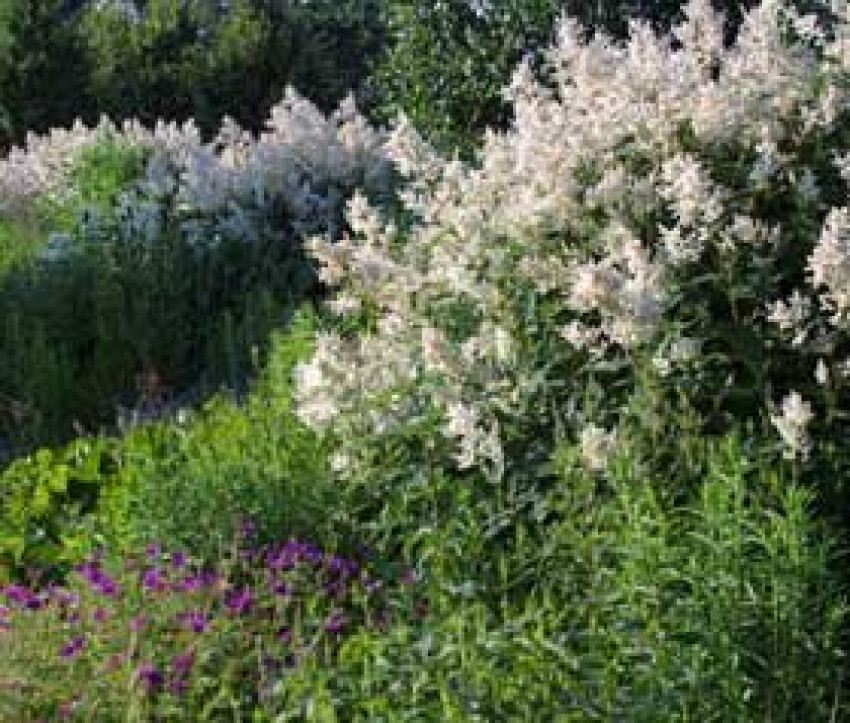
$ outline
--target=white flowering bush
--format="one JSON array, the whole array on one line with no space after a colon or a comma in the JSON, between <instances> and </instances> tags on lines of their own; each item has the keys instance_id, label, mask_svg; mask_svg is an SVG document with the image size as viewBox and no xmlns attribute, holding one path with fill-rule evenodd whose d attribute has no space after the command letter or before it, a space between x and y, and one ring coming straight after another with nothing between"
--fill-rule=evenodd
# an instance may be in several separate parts
<instances>
[{"instance_id":1,"label":"white flowering bush","mask_svg":"<svg viewBox=\"0 0 850 723\"><path fill-rule=\"evenodd\" d=\"M32 411L26 425L0 422L0 437L8 436L15 447L68 437L74 418L86 430L114 421L116 408L143 405L157 409L163 387L172 398L188 391L194 400L221 385L242 388L271 330L279 327L305 298L321 293L313 262L304 252L302 239L318 234L330 239L344 232L343 205L356 187L380 200L388 194L393 179L384 146L385 133L368 125L349 98L329 117L291 90L273 110L264 133L253 136L226 118L217 136L206 142L192 122L181 125L160 123L150 130L134 122L118 128L105 120L92 129L82 125L36 138L0 161L0 216L28 220L52 232L33 263L0 280L0 314L8 321L0 331L0 391ZM110 149L133 160L132 174L104 176L104 166L89 161L101 156L110 164ZM96 184L100 173L108 189L92 204L82 186ZM157 395L151 395L142 380L157 378Z\"/></svg>"},{"instance_id":2,"label":"white flowering bush","mask_svg":"<svg viewBox=\"0 0 850 723\"><path fill-rule=\"evenodd\" d=\"M104 116L96 126L88 127L79 119L69 128L56 128L43 135L28 133L24 146L14 147L0 160L0 214L8 217L31 216L41 202L48 200L57 203L67 202L75 189L69 178L79 158L87 151L107 142L119 142L144 150L151 148L155 142L173 145L179 138L184 143L200 143L200 136L191 123L182 125L159 123L152 132L135 121L127 121L120 128Z\"/></svg>"},{"instance_id":3,"label":"white flowering bush","mask_svg":"<svg viewBox=\"0 0 850 723\"><path fill-rule=\"evenodd\" d=\"M846 14L827 29L773 0L749 11L732 45L723 44L723 19L706 0L692 0L671 35L658 36L647 24L632 22L629 39L621 45L600 32L587 41L576 21L561 20L541 78L524 63L506 91L514 106L515 123L506 133L489 132L476 164L439 158L402 118L387 147L400 172L410 179L403 196L410 232L358 195L348 204L351 237L311 244L324 281L338 288L329 308L342 319L354 319L366 332L351 336L348 321L319 339L315 357L297 370L301 419L333 434L338 446L335 466L341 478L357 478L393 461L418 478L431 470L474 471L493 481L538 469L557 437L580 438L591 468L603 468L602 453L638 397L664 411L669 405L694 412L708 431L746 420L771 420L788 456L802 459L811 453L809 434L838 435L847 351L849 221L847 210L850 41Z\"/></svg>"},{"instance_id":4,"label":"white flowering bush","mask_svg":"<svg viewBox=\"0 0 850 723\"><path fill-rule=\"evenodd\" d=\"M130 205L140 194L145 200L173 198L181 212L188 214L221 214L232 220L254 208L281 201L294 218L296 225L317 232L315 222L319 216L329 219L338 215L340 202L354 186L386 189L388 165L382 149L383 133L372 128L356 110L352 97L345 99L335 114L326 118L314 105L290 89L283 100L272 109L266 131L257 138L226 118L217 137L205 143L192 120L182 124L160 121L150 130L136 121L125 121L120 129L106 117L92 128L78 121L69 129L55 129L43 136L29 134L25 147L14 148L0 162L0 213L20 212L46 196L59 199L74 190L68 187L68 175L83 150L111 141L146 150L148 155L145 181L124 202ZM239 228L246 234L257 234L247 223Z\"/></svg>"}]
</instances>

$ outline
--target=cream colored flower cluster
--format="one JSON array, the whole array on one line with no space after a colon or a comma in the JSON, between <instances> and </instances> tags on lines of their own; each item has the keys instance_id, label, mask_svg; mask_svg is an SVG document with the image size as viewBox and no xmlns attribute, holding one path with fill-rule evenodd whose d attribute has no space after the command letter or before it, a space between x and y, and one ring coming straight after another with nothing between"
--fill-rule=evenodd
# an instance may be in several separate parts
<instances>
[{"instance_id":1,"label":"cream colored flower cluster","mask_svg":"<svg viewBox=\"0 0 850 723\"><path fill-rule=\"evenodd\" d=\"M633 22L629 41L621 45L599 32L587 41L577 23L564 18L549 52L547 76L539 81L528 64L521 65L506 92L515 109L515 121L509 132L488 133L478 163L440 160L403 118L386 149L409 183L401 198L419 223L407 240L360 196L349 205L349 221L357 236L332 243L318 239L311 245L326 281L340 288L330 308L342 315L376 308L382 317L373 332L358 339L324 339L315 358L299 370L300 417L313 426L333 429L339 439L342 476L357 471L356 445L414 427L430 412L441 417L443 437L454 441L454 461L460 469L479 468L498 478L505 466L500 431L509 423L549 410L533 408L542 387L566 383L552 372L555 360L528 357L535 340L560 336L562 357L630 358L645 353L663 375L693 359L701 339L664 337L664 322L677 300L682 270L697 267L706 256L750 258L772 253L784 230L760 218L753 198L775 187L790 186L809 204L820 204L821 191L811 170L801 168L797 152L812 135L827 132L848 108L849 95L842 78L850 68L846 16L831 34L772 0L748 12L734 46L723 47L723 20L707 0L690 0L685 19L669 36L659 36L647 25ZM846 211L834 212L810 261L811 279L838 318L848 310ZM728 186L704 161L700 149L750 148L742 185ZM811 288L790 302L764 298L761 315L791 329L801 320ZM802 450L798 431L810 421L802 404L790 404L775 420L784 440ZM588 433L581 438L595 468L610 438Z\"/></svg>"},{"instance_id":2,"label":"cream colored flower cluster","mask_svg":"<svg viewBox=\"0 0 850 723\"><path fill-rule=\"evenodd\" d=\"M159 122L151 130L134 120L126 121L120 127L104 116L96 125L89 127L78 120L68 129L56 128L41 136L30 132L23 147L14 147L0 161L0 213L9 214L25 212L35 200L47 196L59 197L73 190L67 185L67 175L82 151L108 140L123 142L131 146L149 149L158 148L177 157L187 149L201 145L200 133L192 121L182 124Z\"/></svg>"},{"instance_id":3,"label":"cream colored flower cluster","mask_svg":"<svg viewBox=\"0 0 850 723\"><path fill-rule=\"evenodd\" d=\"M119 201L139 228L130 230L155 236L154 222L161 202L176 202L176 209L186 217L214 220L220 233L250 239L258 234L256 212L274 204L281 204L297 233L339 233L336 223L345 199L356 186L386 192L390 169L384 148L385 134L368 125L348 97L331 117L325 117L313 104L289 90L283 100L272 109L266 131L256 138L226 118L217 137L206 144L192 121L182 124L159 122L151 130L132 120L119 128L106 119L90 129L78 121L70 130L57 129L44 136L29 135L25 147L13 149L0 163L0 213L21 212L37 198L69 192L66 175L81 151L109 139L146 150L148 158L144 181ZM199 242L213 242L206 224L195 224ZM187 222L184 230L193 234L193 223Z\"/></svg>"},{"instance_id":4,"label":"cream colored flower cluster","mask_svg":"<svg viewBox=\"0 0 850 723\"><path fill-rule=\"evenodd\" d=\"M373 191L387 191L390 168L383 147L385 134L372 128L358 113L351 97L347 98L332 116L325 117L313 104L289 90L283 100L272 109L266 131L255 138L227 119L216 138L210 144L194 144L175 153L170 148L156 148L148 166L146 188L154 197L175 194L178 207L184 214L217 217L222 231L248 239L257 233L257 222L251 213L267 208L272 204L281 204L297 233L340 233L335 221L341 216L342 204L355 187L366 187Z\"/></svg>"}]
</instances>

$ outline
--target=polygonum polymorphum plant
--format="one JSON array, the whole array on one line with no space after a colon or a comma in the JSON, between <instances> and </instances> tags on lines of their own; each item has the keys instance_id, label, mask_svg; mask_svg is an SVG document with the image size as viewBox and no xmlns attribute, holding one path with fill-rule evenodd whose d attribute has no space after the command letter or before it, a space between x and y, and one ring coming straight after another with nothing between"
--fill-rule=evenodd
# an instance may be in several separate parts
<instances>
[{"instance_id":1,"label":"polygonum polymorphum plant","mask_svg":"<svg viewBox=\"0 0 850 723\"><path fill-rule=\"evenodd\" d=\"M349 224L356 236L331 243L318 238L312 246L325 282L339 289L329 308L343 318L365 318L370 332L355 338L334 332L319 337L314 358L297 371L297 393L301 418L317 429L330 430L340 446L335 465L341 477L357 479L379 467L391 448L403 455L407 478L436 467L498 479L535 474L557 435L584 440L597 467L601 445L621 423L636 390L644 390L646 418L680 402L698 412L707 431L728 429L733 420L760 420L789 457L807 458L810 438L841 439L848 377L848 161L848 22L844 14L828 29L778 0L768 0L748 12L733 43L724 42L723 19L707 0L692 0L672 33L660 35L646 23L634 22L624 43L598 32L589 38L573 19L562 20L540 74L527 62L519 67L506 93L513 104L515 122L505 133L490 132L474 164L440 158L406 121L398 125L387 146L400 172L411 179L401 198L417 225L405 238L384 211L356 195L349 204Z\"/></svg>"},{"instance_id":2,"label":"polygonum polymorphum plant","mask_svg":"<svg viewBox=\"0 0 850 723\"><path fill-rule=\"evenodd\" d=\"M246 714L263 705L274 692L275 682L306 661L327 666L348 634L362 629L380 631L417 595L414 575L400 571L391 577L371 571L369 561L332 554L310 543L293 539L268 546L250 546L250 529L217 568L201 568L180 551L167 554L154 544L113 564L98 553L76 568L67 585L34 589L13 583L0 589L0 645L4 658L4 671L0 678L0 712L21 719L49 715L61 720L92 720L127 710L145 720L165 715L238 710Z\"/></svg>"}]
</instances>

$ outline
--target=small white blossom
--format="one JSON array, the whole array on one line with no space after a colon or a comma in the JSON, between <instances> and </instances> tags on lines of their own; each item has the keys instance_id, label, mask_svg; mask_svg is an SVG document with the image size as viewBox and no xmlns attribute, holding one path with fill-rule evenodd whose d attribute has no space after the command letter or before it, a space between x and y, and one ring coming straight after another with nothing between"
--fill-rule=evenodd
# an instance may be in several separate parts
<instances>
[{"instance_id":1,"label":"small white blossom","mask_svg":"<svg viewBox=\"0 0 850 723\"><path fill-rule=\"evenodd\" d=\"M819 359L816 366L815 373L815 379L819 385L824 386L829 382L829 371L823 359Z\"/></svg>"},{"instance_id":2,"label":"small white blossom","mask_svg":"<svg viewBox=\"0 0 850 723\"><path fill-rule=\"evenodd\" d=\"M850 213L846 207L832 209L827 217L819 240L808 260L808 266L813 287L824 289L822 300L824 307L831 312L834 323L840 324L850 319Z\"/></svg>"},{"instance_id":3,"label":"small white blossom","mask_svg":"<svg viewBox=\"0 0 850 723\"><path fill-rule=\"evenodd\" d=\"M810 300L802 295L799 291L795 290L787 301L778 300L769 305L767 319L778 326L782 332L792 337L792 345L796 347L803 345L807 335L807 324L812 312L812 305Z\"/></svg>"},{"instance_id":4,"label":"small white blossom","mask_svg":"<svg viewBox=\"0 0 850 723\"><path fill-rule=\"evenodd\" d=\"M782 400L781 414L771 414L771 421L778 432L785 446L784 456L789 459L802 458L807 458L810 450L810 443L807 433L807 427L814 418L811 406L798 392L793 391Z\"/></svg>"},{"instance_id":5,"label":"small white blossom","mask_svg":"<svg viewBox=\"0 0 850 723\"><path fill-rule=\"evenodd\" d=\"M581 455L584 465L591 471L600 471L606 468L616 443L616 431L608 431L593 424L590 424L583 428L580 434L580 441Z\"/></svg>"},{"instance_id":6,"label":"small white blossom","mask_svg":"<svg viewBox=\"0 0 850 723\"><path fill-rule=\"evenodd\" d=\"M332 471L338 474L345 472L350 467L351 461L349 456L345 451L337 450L331 455L330 462L330 466Z\"/></svg>"}]
</instances>

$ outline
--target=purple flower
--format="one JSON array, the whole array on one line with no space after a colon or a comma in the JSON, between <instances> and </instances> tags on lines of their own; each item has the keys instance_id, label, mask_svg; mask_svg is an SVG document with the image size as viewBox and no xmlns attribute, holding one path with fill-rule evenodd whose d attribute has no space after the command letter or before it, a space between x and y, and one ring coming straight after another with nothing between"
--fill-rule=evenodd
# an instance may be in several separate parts
<instances>
[{"instance_id":1,"label":"purple flower","mask_svg":"<svg viewBox=\"0 0 850 723\"><path fill-rule=\"evenodd\" d=\"M172 678L169 684L169 688L174 694L181 695L185 692L187 685L187 680L195 661L195 651L191 648L176 657L172 663Z\"/></svg>"},{"instance_id":2,"label":"purple flower","mask_svg":"<svg viewBox=\"0 0 850 723\"><path fill-rule=\"evenodd\" d=\"M162 550L161 546L155 543L151 543L146 546L145 553L146 556L149 561L154 561L158 559L161 554Z\"/></svg>"},{"instance_id":3,"label":"purple flower","mask_svg":"<svg viewBox=\"0 0 850 723\"><path fill-rule=\"evenodd\" d=\"M191 648L186 651L175 658L172 664L172 669L175 675L184 676L188 675L194 665L195 657L194 649Z\"/></svg>"},{"instance_id":4,"label":"purple flower","mask_svg":"<svg viewBox=\"0 0 850 723\"><path fill-rule=\"evenodd\" d=\"M103 595L109 597L114 597L118 595L120 591L115 581L105 575L97 587L97 590Z\"/></svg>"},{"instance_id":5,"label":"purple flower","mask_svg":"<svg viewBox=\"0 0 850 723\"><path fill-rule=\"evenodd\" d=\"M292 631L286 628L283 628L277 632L277 637L279 641L285 644L289 644L292 639Z\"/></svg>"},{"instance_id":6,"label":"purple flower","mask_svg":"<svg viewBox=\"0 0 850 723\"><path fill-rule=\"evenodd\" d=\"M198 575L188 575L182 580L174 584L173 589L179 591L191 593L196 592L201 588L204 583L204 581L202 577Z\"/></svg>"},{"instance_id":7,"label":"purple flower","mask_svg":"<svg viewBox=\"0 0 850 723\"><path fill-rule=\"evenodd\" d=\"M185 553L180 551L174 553L171 557L171 564L174 569L181 569L186 566L187 561L187 557Z\"/></svg>"},{"instance_id":8,"label":"purple flower","mask_svg":"<svg viewBox=\"0 0 850 723\"><path fill-rule=\"evenodd\" d=\"M31 610L38 610L44 606L47 602L49 597L48 593L36 594L23 585L11 584L0 589L0 596L5 597L7 601L16 605L21 608L25 608Z\"/></svg>"},{"instance_id":9,"label":"purple flower","mask_svg":"<svg viewBox=\"0 0 850 723\"><path fill-rule=\"evenodd\" d=\"M117 595L119 591L117 584L110 576L103 571L97 561L90 561L79 566L75 569L88 584L89 588L93 591L109 597Z\"/></svg>"},{"instance_id":10,"label":"purple flower","mask_svg":"<svg viewBox=\"0 0 850 723\"><path fill-rule=\"evenodd\" d=\"M335 574L344 579L356 575L359 571L359 566L355 562L339 556L326 556L325 561L325 566L329 572Z\"/></svg>"},{"instance_id":11,"label":"purple flower","mask_svg":"<svg viewBox=\"0 0 850 723\"><path fill-rule=\"evenodd\" d=\"M93 620L98 623L104 623L108 618L108 614L106 610L102 607L98 607L93 614Z\"/></svg>"},{"instance_id":12,"label":"purple flower","mask_svg":"<svg viewBox=\"0 0 850 723\"><path fill-rule=\"evenodd\" d=\"M158 568L152 568L144 573L142 582L145 589L150 592L160 592L166 590L168 586L166 581L160 569Z\"/></svg>"},{"instance_id":13,"label":"purple flower","mask_svg":"<svg viewBox=\"0 0 850 723\"><path fill-rule=\"evenodd\" d=\"M304 546L302 554L305 559L312 563L318 563L322 561L324 557L324 555L319 547L311 544L308 544Z\"/></svg>"},{"instance_id":14,"label":"purple flower","mask_svg":"<svg viewBox=\"0 0 850 723\"><path fill-rule=\"evenodd\" d=\"M148 693L152 694L161 688L165 679L162 674L152 663L146 662L139 666L136 671L136 678L144 684Z\"/></svg>"},{"instance_id":15,"label":"purple flower","mask_svg":"<svg viewBox=\"0 0 850 723\"><path fill-rule=\"evenodd\" d=\"M34 594L29 597L25 604L25 607L30 610L38 610L44 606L46 602L45 596L37 595Z\"/></svg>"},{"instance_id":16,"label":"purple flower","mask_svg":"<svg viewBox=\"0 0 850 723\"><path fill-rule=\"evenodd\" d=\"M249 611L254 600L253 595L249 587L246 586L240 591L229 596L226 603L231 613L236 614L243 614Z\"/></svg>"},{"instance_id":17,"label":"purple flower","mask_svg":"<svg viewBox=\"0 0 850 723\"><path fill-rule=\"evenodd\" d=\"M182 624L192 629L195 633L199 634L206 631L209 621L208 616L200 611L189 611L177 614L177 620Z\"/></svg>"},{"instance_id":18,"label":"purple flower","mask_svg":"<svg viewBox=\"0 0 850 723\"><path fill-rule=\"evenodd\" d=\"M342 612L337 610L326 620L324 627L327 632L334 634L336 634L340 632L345 624L345 619L342 614Z\"/></svg>"},{"instance_id":19,"label":"purple flower","mask_svg":"<svg viewBox=\"0 0 850 723\"><path fill-rule=\"evenodd\" d=\"M64 659L73 659L82 651L85 646L85 639L81 636L77 636L61 647L58 655Z\"/></svg>"},{"instance_id":20,"label":"purple flower","mask_svg":"<svg viewBox=\"0 0 850 723\"><path fill-rule=\"evenodd\" d=\"M247 539L255 537L257 533L258 529L256 522L250 518L246 518L242 521L241 528L241 534L243 538Z\"/></svg>"},{"instance_id":21,"label":"purple flower","mask_svg":"<svg viewBox=\"0 0 850 723\"><path fill-rule=\"evenodd\" d=\"M33 594L26 587L15 584L9 584L0 590L0 595L6 598L6 600L21 607L26 607Z\"/></svg>"},{"instance_id":22,"label":"purple flower","mask_svg":"<svg viewBox=\"0 0 850 723\"><path fill-rule=\"evenodd\" d=\"M317 563L322 561L324 557L322 550L317 546L312 544L298 541L299 540L291 539L284 544L283 550L292 556L294 561L305 560L312 563Z\"/></svg>"},{"instance_id":23,"label":"purple flower","mask_svg":"<svg viewBox=\"0 0 850 723\"><path fill-rule=\"evenodd\" d=\"M289 569L295 564L295 556L291 550L285 548L274 550L268 554L266 564L268 569L272 571L279 571L285 569Z\"/></svg>"}]
</instances>

